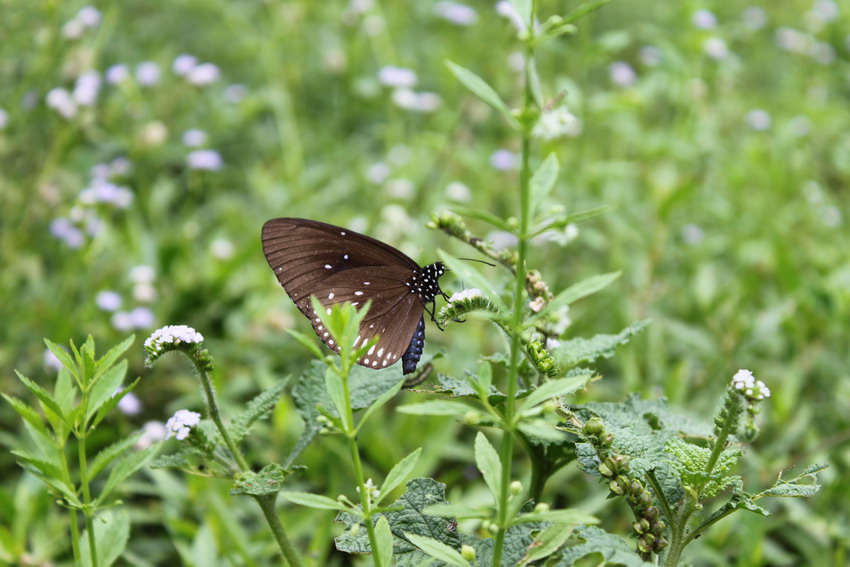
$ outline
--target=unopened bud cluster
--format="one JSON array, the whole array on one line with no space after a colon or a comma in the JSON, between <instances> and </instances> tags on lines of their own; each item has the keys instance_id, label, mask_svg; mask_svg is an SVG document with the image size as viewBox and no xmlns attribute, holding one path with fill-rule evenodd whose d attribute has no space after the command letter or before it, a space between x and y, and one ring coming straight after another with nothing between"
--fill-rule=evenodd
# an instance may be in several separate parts
<instances>
[{"instance_id":1,"label":"unopened bud cluster","mask_svg":"<svg viewBox=\"0 0 850 567\"><path fill-rule=\"evenodd\" d=\"M447 211L443 211L439 213L433 213L428 227L441 230L454 237L472 246L487 256L510 268L515 267L517 260L517 256L515 251L508 248L497 250L488 242L476 236L469 231L461 217L454 213Z\"/></svg>"},{"instance_id":2,"label":"unopened bud cluster","mask_svg":"<svg viewBox=\"0 0 850 567\"><path fill-rule=\"evenodd\" d=\"M555 360L540 341L534 340L527 344L526 349L530 360L539 373L550 376L554 376L558 374L558 370Z\"/></svg>"},{"instance_id":3,"label":"unopened bud cluster","mask_svg":"<svg viewBox=\"0 0 850 567\"><path fill-rule=\"evenodd\" d=\"M595 417L588 420L583 429L584 434L597 450L601 462L597 470L608 482L608 487L614 495L623 496L635 515L635 521L632 525L637 539L637 548L642 553L659 553L669 544L663 536L666 526L660 515L660 509L654 504L652 493L645 488L640 479L629 477L629 456L617 454L609 454L608 449L613 442L613 434L605 431L603 419Z\"/></svg>"}]
</instances>

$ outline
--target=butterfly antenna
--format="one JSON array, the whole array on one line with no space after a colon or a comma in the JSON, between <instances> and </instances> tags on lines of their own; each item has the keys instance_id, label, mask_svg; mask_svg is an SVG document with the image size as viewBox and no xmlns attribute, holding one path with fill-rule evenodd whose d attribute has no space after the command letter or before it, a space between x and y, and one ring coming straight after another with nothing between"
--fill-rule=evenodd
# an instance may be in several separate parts
<instances>
[{"instance_id":1,"label":"butterfly antenna","mask_svg":"<svg viewBox=\"0 0 850 567\"><path fill-rule=\"evenodd\" d=\"M491 267L496 267L496 265L492 263L483 260L470 258L459 258L457 259L463 260L476 262L486 264L490 266Z\"/></svg>"}]
</instances>

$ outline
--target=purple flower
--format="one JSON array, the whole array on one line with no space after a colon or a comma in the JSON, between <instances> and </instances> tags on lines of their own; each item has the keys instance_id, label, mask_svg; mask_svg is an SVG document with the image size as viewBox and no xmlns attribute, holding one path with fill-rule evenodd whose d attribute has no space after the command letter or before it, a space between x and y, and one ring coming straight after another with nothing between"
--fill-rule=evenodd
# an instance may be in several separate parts
<instances>
[{"instance_id":1,"label":"purple flower","mask_svg":"<svg viewBox=\"0 0 850 567\"><path fill-rule=\"evenodd\" d=\"M189 153L187 157L187 164L190 169L213 171L219 170L223 165L223 161L220 154L217 151L209 149L199 149Z\"/></svg>"}]
</instances>

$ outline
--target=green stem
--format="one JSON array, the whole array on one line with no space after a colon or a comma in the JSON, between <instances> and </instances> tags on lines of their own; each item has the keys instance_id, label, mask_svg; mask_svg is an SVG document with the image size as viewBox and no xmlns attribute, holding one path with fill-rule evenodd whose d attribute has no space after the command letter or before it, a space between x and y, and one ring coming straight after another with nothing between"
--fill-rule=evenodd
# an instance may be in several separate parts
<instances>
[{"instance_id":1,"label":"green stem","mask_svg":"<svg viewBox=\"0 0 850 567\"><path fill-rule=\"evenodd\" d=\"M230 436L224 425L210 378L203 364L194 357L190 357L198 372L206 397L209 415L215 424L222 438L242 471L250 471L249 465ZM287 535L285 529L276 512L275 505L277 495L265 494L252 496L258 504L266 519L283 555L290 565L294 567L302 567L302 561Z\"/></svg>"},{"instance_id":2,"label":"green stem","mask_svg":"<svg viewBox=\"0 0 850 567\"><path fill-rule=\"evenodd\" d=\"M531 172L530 165L531 139L530 128L523 123L522 140L522 161L520 175L520 215L518 233L518 245L513 296L513 313L511 333L510 358L506 396L503 436L500 448L500 458L502 465L502 479L498 505L498 530L494 543L493 566L501 566L506 530L512 518L508 518L512 472L512 465L517 416L515 399L518 386L524 311L524 296L527 273L528 240L531 202L530 185ZM528 25L528 38L525 45L525 78L523 115L527 116L533 109L535 103L532 88L532 69L534 57L534 24L537 2L533 0Z\"/></svg>"},{"instance_id":3,"label":"green stem","mask_svg":"<svg viewBox=\"0 0 850 567\"><path fill-rule=\"evenodd\" d=\"M78 522L77 510L69 507L70 515L70 527L72 535L71 543L75 566L76 565L82 564L81 541ZM63 440L58 448L61 458L63 479L67 486L73 486L73 483L65 451L65 441Z\"/></svg>"},{"instance_id":4,"label":"green stem","mask_svg":"<svg viewBox=\"0 0 850 567\"><path fill-rule=\"evenodd\" d=\"M93 520L94 516L94 511L92 506L87 468L86 449L86 435L78 437L78 455L80 471L80 481L83 500L83 511L85 519L90 553L90 558L92 567L98 567L99 562L98 559Z\"/></svg>"}]
</instances>

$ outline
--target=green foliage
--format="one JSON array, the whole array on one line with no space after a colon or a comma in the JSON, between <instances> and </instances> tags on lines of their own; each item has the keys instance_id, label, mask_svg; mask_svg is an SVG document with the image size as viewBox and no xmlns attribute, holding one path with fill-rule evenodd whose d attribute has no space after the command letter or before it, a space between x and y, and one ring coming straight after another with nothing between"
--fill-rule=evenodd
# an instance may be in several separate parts
<instances>
[{"instance_id":1,"label":"green foliage","mask_svg":"<svg viewBox=\"0 0 850 567\"><path fill-rule=\"evenodd\" d=\"M573 534L578 538L583 539L584 543L569 547L562 551L559 558L559 562L554 565L558 567L568 567L574 565L579 559L592 554L601 554L605 564L622 565L626 567L648 567L655 563L646 562L634 551L628 541L619 536L606 532L598 527L588 526L577 529Z\"/></svg>"},{"instance_id":2,"label":"green foliage","mask_svg":"<svg viewBox=\"0 0 850 567\"><path fill-rule=\"evenodd\" d=\"M740 482L741 476L722 476L735 465L741 456L741 450L733 446L722 451L710 474L706 474L712 453L708 447L701 447L674 437L669 440L663 450L674 458L670 462L684 485L689 488L700 487L702 495L707 498L715 497L719 492L732 485Z\"/></svg>"}]
</instances>

